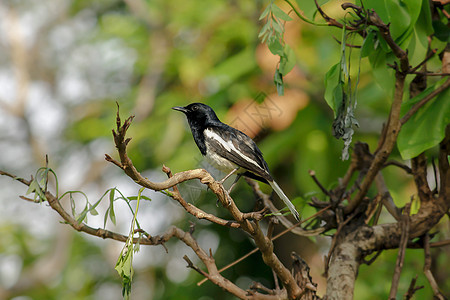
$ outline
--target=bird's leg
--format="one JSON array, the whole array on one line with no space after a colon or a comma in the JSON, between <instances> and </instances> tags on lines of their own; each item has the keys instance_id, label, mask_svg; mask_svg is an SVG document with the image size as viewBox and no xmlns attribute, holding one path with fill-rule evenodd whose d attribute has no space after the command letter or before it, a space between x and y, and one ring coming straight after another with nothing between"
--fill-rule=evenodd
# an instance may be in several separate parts
<instances>
[{"instance_id":1,"label":"bird's leg","mask_svg":"<svg viewBox=\"0 0 450 300\"><path fill-rule=\"evenodd\" d=\"M240 174L238 174L232 185L230 187L227 192L229 193L227 194L230 194L232 190L242 175L242 173Z\"/></svg>"},{"instance_id":2,"label":"bird's leg","mask_svg":"<svg viewBox=\"0 0 450 300\"><path fill-rule=\"evenodd\" d=\"M238 167L234 169L221 180L218 182L221 184L223 184L226 180L227 179L237 171L240 167Z\"/></svg>"},{"instance_id":3,"label":"bird's leg","mask_svg":"<svg viewBox=\"0 0 450 300\"><path fill-rule=\"evenodd\" d=\"M228 198L232 188L233 188L237 180L238 180L240 176L239 174L237 178L234 182L228 191L223 187L223 183L240 168L238 167L234 169L229 173L222 179L219 182L222 186L227 195L226 194L229 203L227 204L231 203L230 202ZM218 198L216 205L218 206L219 200Z\"/></svg>"}]
</instances>

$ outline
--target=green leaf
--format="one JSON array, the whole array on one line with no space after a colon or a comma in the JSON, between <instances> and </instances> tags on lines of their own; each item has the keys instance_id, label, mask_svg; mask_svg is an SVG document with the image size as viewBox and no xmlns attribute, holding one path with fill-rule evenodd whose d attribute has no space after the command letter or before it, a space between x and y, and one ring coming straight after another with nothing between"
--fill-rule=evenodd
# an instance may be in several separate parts
<instances>
[{"instance_id":1,"label":"green leaf","mask_svg":"<svg viewBox=\"0 0 450 300\"><path fill-rule=\"evenodd\" d=\"M116 219L114 210L112 205L111 208L109 211L109 215L110 219L115 226L116 224Z\"/></svg>"},{"instance_id":2,"label":"green leaf","mask_svg":"<svg viewBox=\"0 0 450 300\"><path fill-rule=\"evenodd\" d=\"M109 210L110 208L108 207L105 213L104 218L104 227L103 227L105 230L107 221L109 214Z\"/></svg>"},{"instance_id":3,"label":"green leaf","mask_svg":"<svg viewBox=\"0 0 450 300\"><path fill-rule=\"evenodd\" d=\"M281 74L279 69L277 68L274 75L274 82L277 88L277 92L280 96L284 95L284 88L283 75Z\"/></svg>"},{"instance_id":4,"label":"green leaf","mask_svg":"<svg viewBox=\"0 0 450 300\"><path fill-rule=\"evenodd\" d=\"M272 18L272 26L273 30L281 36L283 34L284 30L284 29L283 25L278 22L275 18Z\"/></svg>"},{"instance_id":5,"label":"green leaf","mask_svg":"<svg viewBox=\"0 0 450 300\"><path fill-rule=\"evenodd\" d=\"M426 5L428 6L428 0L387 0L382 1L378 0L364 0L364 9L374 9L383 21L385 23L390 25L391 34L395 41L402 47L408 44L412 36L413 30L416 24L420 14L424 10L425 4L422 2L427 1ZM390 52L389 48L383 46L381 36L379 42L385 51Z\"/></svg>"},{"instance_id":6,"label":"green leaf","mask_svg":"<svg viewBox=\"0 0 450 300\"><path fill-rule=\"evenodd\" d=\"M418 32L417 28L415 28L411 37L410 44L409 42L408 49L409 61L411 65L416 65L423 61L425 58L428 51L428 36L422 33L423 32Z\"/></svg>"},{"instance_id":7,"label":"green leaf","mask_svg":"<svg viewBox=\"0 0 450 300\"><path fill-rule=\"evenodd\" d=\"M260 16L259 20L261 20L265 18L269 13L271 11L272 3L270 3L265 9L261 15Z\"/></svg>"},{"instance_id":8,"label":"green leaf","mask_svg":"<svg viewBox=\"0 0 450 300\"><path fill-rule=\"evenodd\" d=\"M76 219L79 224L83 222L87 217L87 213L89 212L88 206L85 206L85 207L78 217Z\"/></svg>"},{"instance_id":9,"label":"green leaf","mask_svg":"<svg viewBox=\"0 0 450 300\"><path fill-rule=\"evenodd\" d=\"M429 1L427 0L422 0L422 7L417 23L416 21L416 26L417 30L424 32L425 35L428 36L434 33L433 27L432 24L432 16Z\"/></svg>"},{"instance_id":10,"label":"green leaf","mask_svg":"<svg viewBox=\"0 0 450 300\"><path fill-rule=\"evenodd\" d=\"M292 19L292 18L276 5L274 3L271 10L273 14L274 15L278 18L285 21L291 21Z\"/></svg>"},{"instance_id":11,"label":"green leaf","mask_svg":"<svg viewBox=\"0 0 450 300\"><path fill-rule=\"evenodd\" d=\"M266 23L262 28L259 34L258 33L258 38L261 38L270 28L270 24L268 23Z\"/></svg>"},{"instance_id":12,"label":"green leaf","mask_svg":"<svg viewBox=\"0 0 450 300\"><path fill-rule=\"evenodd\" d=\"M385 1L389 18L389 22L391 23L390 30L393 37L400 46L410 38L414 27L417 20L419 16L422 6L421 4L422 0L404 0L400 1L396 0L387 0Z\"/></svg>"},{"instance_id":13,"label":"green leaf","mask_svg":"<svg viewBox=\"0 0 450 300\"><path fill-rule=\"evenodd\" d=\"M325 76L325 90L324 97L327 103L333 111L335 116L336 116L339 105L342 101L343 84L341 80L341 68L340 70L341 61L331 67Z\"/></svg>"},{"instance_id":14,"label":"green leaf","mask_svg":"<svg viewBox=\"0 0 450 300\"><path fill-rule=\"evenodd\" d=\"M403 125L398 137L397 144L398 148L403 159L410 159L417 156L424 151L435 146L441 142L445 134L445 128L450 122L450 97L450 89L447 89L441 93L434 99L421 108ZM413 105L421 100L443 83L446 79L442 79L433 86L427 89L417 96L402 105L402 113L406 113Z\"/></svg>"},{"instance_id":15,"label":"green leaf","mask_svg":"<svg viewBox=\"0 0 450 300\"><path fill-rule=\"evenodd\" d=\"M361 49L361 57L367 57L371 52L375 50L375 46L374 44L376 35L376 31L370 29L369 28L368 33L363 42Z\"/></svg>"},{"instance_id":16,"label":"green leaf","mask_svg":"<svg viewBox=\"0 0 450 300\"><path fill-rule=\"evenodd\" d=\"M71 206L71 211L73 216L77 215L76 214L76 208L74 199L72 193L69 193L69 199Z\"/></svg>"},{"instance_id":17,"label":"green leaf","mask_svg":"<svg viewBox=\"0 0 450 300\"><path fill-rule=\"evenodd\" d=\"M31 193L36 193L36 191L40 191L40 187L38 183L37 184L36 180L32 180L27 190L26 195L29 195Z\"/></svg>"},{"instance_id":18,"label":"green leaf","mask_svg":"<svg viewBox=\"0 0 450 300\"><path fill-rule=\"evenodd\" d=\"M95 207L99 204L94 204L92 207L89 203L87 195L84 192L80 191L67 191L57 199L62 199L65 195L69 195L69 200L72 214L80 224L85 218L86 220L87 214L91 209L95 209ZM85 203L84 207L82 211L79 215L76 212L76 201L73 196L75 194L80 194L84 197L85 201Z\"/></svg>"},{"instance_id":19,"label":"green leaf","mask_svg":"<svg viewBox=\"0 0 450 300\"><path fill-rule=\"evenodd\" d=\"M374 9L374 10L380 17L385 24L389 23L389 18L388 13L386 7L386 1L393 1L391 0L386 0L382 1L378 0L361 0L358 2L364 2L359 4L363 5L366 10L370 9Z\"/></svg>"},{"instance_id":20,"label":"green leaf","mask_svg":"<svg viewBox=\"0 0 450 300\"><path fill-rule=\"evenodd\" d=\"M115 189L111 189L110 194L110 198L109 215L110 219L115 226L116 224L116 219L114 209L114 201Z\"/></svg>"},{"instance_id":21,"label":"green leaf","mask_svg":"<svg viewBox=\"0 0 450 300\"><path fill-rule=\"evenodd\" d=\"M296 0L297 5L307 18L312 19L315 14L316 14L317 10L317 8L314 2L315 1ZM330 1L328 0L319 0L317 1L319 5L320 6Z\"/></svg>"},{"instance_id":22,"label":"green leaf","mask_svg":"<svg viewBox=\"0 0 450 300\"><path fill-rule=\"evenodd\" d=\"M135 200L139 199L138 198L138 196L131 196L126 198L130 200L130 201ZM151 198L148 197L144 195L140 195L140 198L143 199L150 201L151 201Z\"/></svg>"},{"instance_id":23,"label":"green leaf","mask_svg":"<svg viewBox=\"0 0 450 300\"><path fill-rule=\"evenodd\" d=\"M100 198L97 202L92 205L89 202L88 204L89 208L88 211L89 211L91 215L98 215L98 210L97 212L96 208L100 203L106 194L112 190L108 189ZM88 202L88 200L86 197L86 201ZM114 191L114 188L113 189Z\"/></svg>"},{"instance_id":24,"label":"green leaf","mask_svg":"<svg viewBox=\"0 0 450 300\"><path fill-rule=\"evenodd\" d=\"M272 37L269 41L268 47L272 54L282 56L284 55L284 50L283 46L278 38L274 37Z\"/></svg>"},{"instance_id":25,"label":"green leaf","mask_svg":"<svg viewBox=\"0 0 450 300\"><path fill-rule=\"evenodd\" d=\"M388 63L392 64L395 60L395 56L391 53L386 53L382 51L377 51L369 54L369 61L371 65L373 74L376 81L382 89L386 96L391 97L393 93L395 82L395 74L393 69L386 67Z\"/></svg>"},{"instance_id":26,"label":"green leaf","mask_svg":"<svg viewBox=\"0 0 450 300\"><path fill-rule=\"evenodd\" d=\"M450 42L450 31L448 27L440 20L433 20L432 25L435 32L435 36L441 41L446 42Z\"/></svg>"},{"instance_id":27,"label":"green leaf","mask_svg":"<svg viewBox=\"0 0 450 300\"><path fill-rule=\"evenodd\" d=\"M133 258L133 253L139 249L139 247L133 248L133 239L135 231L135 226L137 222L137 215L139 207L140 199L142 198L141 194L144 188L140 188L138 194L137 199L137 203L133 218L129 235L122 250L115 267L116 271L118 272L122 279L122 284L123 288L122 292L125 299L129 299L129 296L131 292L131 285L132 279L134 272L132 264Z\"/></svg>"},{"instance_id":28,"label":"green leaf","mask_svg":"<svg viewBox=\"0 0 450 300\"><path fill-rule=\"evenodd\" d=\"M43 171L42 173L43 173L41 177L42 177L39 182L40 187L41 186L45 186L47 181L46 174L47 176L47 172Z\"/></svg>"},{"instance_id":29,"label":"green leaf","mask_svg":"<svg viewBox=\"0 0 450 300\"><path fill-rule=\"evenodd\" d=\"M97 210L96 210L94 206L90 205L89 208L89 213L94 216L99 214Z\"/></svg>"},{"instance_id":30,"label":"green leaf","mask_svg":"<svg viewBox=\"0 0 450 300\"><path fill-rule=\"evenodd\" d=\"M115 268L119 275L122 279L122 285L123 287L122 292L124 299L128 299L131 292L131 283L134 271L132 264L133 258L133 254L132 237L127 240L127 241L120 255L116 264Z\"/></svg>"},{"instance_id":31,"label":"green leaf","mask_svg":"<svg viewBox=\"0 0 450 300\"><path fill-rule=\"evenodd\" d=\"M391 50L388 45L387 43L382 36L382 35L377 29L376 41L376 45L377 45L376 49L377 49L379 45L379 49L380 48L386 53L391 52Z\"/></svg>"},{"instance_id":32,"label":"green leaf","mask_svg":"<svg viewBox=\"0 0 450 300\"><path fill-rule=\"evenodd\" d=\"M284 76L285 76L293 69L296 64L296 57L295 53L290 46L286 44L284 47L284 54L280 59L280 63L279 67L280 73Z\"/></svg>"},{"instance_id":33,"label":"green leaf","mask_svg":"<svg viewBox=\"0 0 450 300\"><path fill-rule=\"evenodd\" d=\"M119 274L119 275L127 277L131 279L134 272L132 267L133 251L132 247L129 247L128 242L120 255L115 268Z\"/></svg>"}]
</instances>

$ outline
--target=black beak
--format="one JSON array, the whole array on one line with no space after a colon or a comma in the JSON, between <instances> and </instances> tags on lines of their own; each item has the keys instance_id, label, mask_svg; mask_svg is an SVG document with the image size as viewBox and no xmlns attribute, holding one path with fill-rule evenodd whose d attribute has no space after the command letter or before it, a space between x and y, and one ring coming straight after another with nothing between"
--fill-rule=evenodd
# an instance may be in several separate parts
<instances>
[{"instance_id":1,"label":"black beak","mask_svg":"<svg viewBox=\"0 0 450 300\"><path fill-rule=\"evenodd\" d=\"M178 106L174 107L172 107L173 110L182 111L180 112L186 113L189 111L184 107Z\"/></svg>"}]
</instances>

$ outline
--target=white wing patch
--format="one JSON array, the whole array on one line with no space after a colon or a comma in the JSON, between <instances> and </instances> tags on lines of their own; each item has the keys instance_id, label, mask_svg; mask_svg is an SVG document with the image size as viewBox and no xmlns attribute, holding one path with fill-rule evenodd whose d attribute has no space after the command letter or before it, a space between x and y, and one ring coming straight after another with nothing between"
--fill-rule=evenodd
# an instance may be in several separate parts
<instances>
[{"instance_id":1,"label":"white wing patch","mask_svg":"<svg viewBox=\"0 0 450 300\"><path fill-rule=\"evenodd\" d=\"M207 129L203 132L207 138L213 139L225 148L227 151L232 152L236 154L243 159L257 168L264 171L258 163L252 159L244 155L241 151L237 150L233 143L229 143L227 142L220 136L212 130L211 129ZM206 144L208 144L207 142L206 140ZM208 145L207 148L209 148Z\"/></svg>"}]
</instances>

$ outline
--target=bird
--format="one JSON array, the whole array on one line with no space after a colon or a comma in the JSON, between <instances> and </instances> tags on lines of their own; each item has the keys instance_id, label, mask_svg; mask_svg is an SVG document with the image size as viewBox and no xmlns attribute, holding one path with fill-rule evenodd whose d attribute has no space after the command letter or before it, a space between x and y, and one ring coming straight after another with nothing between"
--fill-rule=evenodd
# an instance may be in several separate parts
<instances>
[{"instance_id":1,"label":"bird","mask_svg":"<svg viewBox=\"0 0 450 300\"><path fill-rule=\"evenodd\" d=\"M212 166L227 174L219 183L222 183L233 174L237 174L236 179L230 188L229 192L240 177L244 176L269 184L289 209L297 221L300 221L300 216L295 207L273 178L269 170L268 165L264 159L261 151L253 140L244 133L220 121L213 109L208 105L201 103L192 103L184 107L180 106L172 107L173 110L179 111L185 114L195 142L201 153Z\"/></svg>"}]
</instances>

